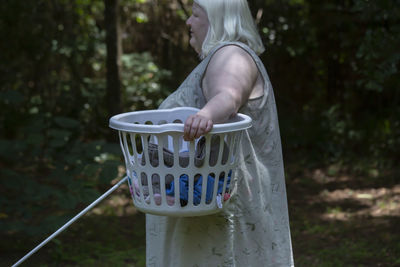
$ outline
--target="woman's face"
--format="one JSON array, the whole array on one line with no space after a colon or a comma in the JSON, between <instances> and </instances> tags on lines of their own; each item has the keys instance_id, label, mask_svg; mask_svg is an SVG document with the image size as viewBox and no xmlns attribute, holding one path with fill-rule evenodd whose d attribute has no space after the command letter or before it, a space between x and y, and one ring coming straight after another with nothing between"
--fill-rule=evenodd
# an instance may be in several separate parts
<instances>
[{"instance_id":1,"label":"woman's face","mask_svg":"<svg viewBox=\"0 0 400 267\"><path fill-rule=\"evenodd\" d=\"M192 7L192 14L186 22L186 23L190 28L190 32L191 36L190 41L190 45L194 48L196 52L200 54L201 52L201 48L208 31L209 25L208 17L204 9L196 3L194 3Z\"/></svg>"}]
</instances>

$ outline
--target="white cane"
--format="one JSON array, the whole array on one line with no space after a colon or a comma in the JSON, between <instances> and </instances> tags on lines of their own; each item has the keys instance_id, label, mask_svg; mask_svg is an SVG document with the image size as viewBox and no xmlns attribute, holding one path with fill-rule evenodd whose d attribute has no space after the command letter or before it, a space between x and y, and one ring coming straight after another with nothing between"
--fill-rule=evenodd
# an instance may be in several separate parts
<instances>
[{"instance_id":1,"label":"white cane","mask_svg":"<svg viewBox=\"0 0 400 267\"><path fill-rule=\"evenodd\" d=\"M122 179L105 193L96 200L93 202L73 218L65 224L50 236L41 243L22 258L12 266L12 267L20 265L23 262L47 243L68 227L83 215L86 213L95 206L106 197L114 191L124 182L128 179L128 176L126 176Z\"/></svg>"}]
</instances>

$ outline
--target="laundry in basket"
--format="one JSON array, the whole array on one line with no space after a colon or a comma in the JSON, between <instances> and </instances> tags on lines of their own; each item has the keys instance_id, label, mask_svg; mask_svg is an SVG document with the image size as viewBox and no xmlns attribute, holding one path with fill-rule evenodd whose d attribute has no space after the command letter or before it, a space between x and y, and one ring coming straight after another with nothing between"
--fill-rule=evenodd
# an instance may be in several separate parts
<instances>
[{"instance_id":1,"label":"laundry in basket","mask_svg":"<svg viewBox=\"0 0 400 267\"><path fill-rule=\"evenodd\" d=\"M205 156L205 138L203 136L198 140L195 152L194 164L197 168L204 164ZM187 174L182 174L179 179L180 189L180 202L182 206L186 206L188 199L188 194L189 178ZM156 173L151 176L151 181L154 197L154 201L159 204L161 200L160 195L161 189L159 174ZM196 205L200 204L202 188L202 176L198 174L194 178L194 194L193 203ZM148 143L148 154L151 165L155 166L159 165L158 145L153 143ZM210 165L215 165L218 157L219 147L219 143L217 138L213 135L211 142L210 156L209 161ZM170 196L167 200L170 204L174 199L174 177L171 175L166 175L165 180L166 194ZM206 203L209 203L212 197L213 186L215 177L214 174L209 174L205 184L207 184ZM145 202L150 203L149 194L148 181L145 173L141 173L141 181ZM163 147L163 156L165 166L172 167L173 163L173 152ZM189 151L184 151L179 153L179 161L181 166L187 166L189 159ZM228 158L229 149L224 141L224 145L222 159L222 163L225 164ZM218 194L222 194L222 188L224 177L220 175L219 182ZM140 196L138 183L134 181L135 188L138 195L136 196ZM228 175L228 185L230 184L230 175ZM229 187L227 186L225 194L228 192ZM137 175L134 175L133 179L137 179ZM142 158L142 164L144 164L144 158Z\"/></svg>"},{"instance_id":2,"label":"laundry in basket","mask_svg":"<svg viewBox=\"0 0 400 267\"><path fill-rule=\"evenodd\" d=\"M185 175L180 176L179 182L180 190L180 200L181 206L186 206L188 201L189 180L189 176ZM196 206L201 202L202 189L202 182L203 180L200 174L195 180L193 192L193 202ZM208 204L211 203L215 179L212 175L208 175L207 180L206 191L206 198L205 202ZM230 196L228 192L229 192L229 187L231 176L232 175L228 174L226 190L224 194L224 201L228 200ZM175 194L174 186L174 182L171 182L167 189L166 194L173 197ZM222 195L223 186L224 182L224 178L220 177L218 184L217 195Z\"/></svg>"}]
</instances>

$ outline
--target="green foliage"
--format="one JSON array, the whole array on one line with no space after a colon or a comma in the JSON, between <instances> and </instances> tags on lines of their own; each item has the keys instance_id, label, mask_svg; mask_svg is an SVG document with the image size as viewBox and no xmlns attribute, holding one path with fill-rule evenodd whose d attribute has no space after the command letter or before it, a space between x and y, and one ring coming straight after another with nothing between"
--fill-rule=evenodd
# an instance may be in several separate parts
<instances>
[{"instance_id":1,"label":"green foliage","mask_svg":"<svg viewBox=\"0 0 400 267\"><path fill-rule=\"evenodd\" d=\"M20 129L19 137L11 140L1 139L0 156L1 161L5 163L0 172L3 186L1 190L2 197L0 204L4 220L0 221L1 230L10 233L18 231L25 231L31 234L44 234L61 226L76 209L93 201L99 196L98 188L104 188L109 186L111 179L117 178L117 168L120 162L118 146L99 141L84 142L79 139L81 128L80 122L66 117L54 117L50 115L44 116L37 114L31 116L26 125Z\"/></svg>"},{"instance_id":2,"label":"green foliage","mask_svg":"<svg viewBox=\"0 0 400 267\"><path fill-rule=\"evenodd\" d=\"M153 109L157 108L163 99L168 96L170 92L160 83L171 77L171 71L160 70L154 62L150 54L148 53L144 53L142 54L126 54L121 57L123 69L122 76L122 83L126 90L123 98L125 102L125 106L129 107L130 110L140 110Z\"/></svg>"},{"instance_id":3,"label":"green foliage","mask_svg":"<svg viewBox=\"0 0 400 267\"><path fill-rule=\"evenodd\" d=\"M359 0L333 3L313 1L269 1L264 4L260 1L256 1L265 11L259 25L264 40L267 45L267 52L262 56L268 68L275 89L280 117L284 146L287 151L306 149L310 157L319 160L334 161L345 158L352 161L355 155L383 162L392 161L399 155L395 148L399 145L400 123L400 81L397 74L399 66L400 25L398 18L400 14L400 1L371 1Z\"/></svg>"}]
</instances>

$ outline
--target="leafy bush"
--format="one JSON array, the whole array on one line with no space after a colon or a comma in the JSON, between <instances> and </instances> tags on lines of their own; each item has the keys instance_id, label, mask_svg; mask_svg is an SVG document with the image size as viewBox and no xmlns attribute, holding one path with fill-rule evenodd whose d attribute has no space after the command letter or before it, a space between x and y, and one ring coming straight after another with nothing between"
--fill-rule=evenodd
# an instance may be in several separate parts
<instances>
[{"instance_id":1,"label":"leafy bush","mask_svg":"<svg viewBox=\"0 0 400 267\"><path fill-rule=\"evenodd\" d=\"M166 70L160 69L153 61L152 56L148 53L137 54L136 52L132 54L128 54L122 55L122 83L125 88L125 90L123 98L125 103L124 104L130 111L139 110L156 109L165 97L169 95L169 90L163 86L163 82L171 77L171 72Z\"/></svg>"},{"instance_id":2,"label":"leafy bush","mask_svg":"<svg viewBox=\"0 0 400 267\"><path fill-rule=\"evenodd\" d=\"M31 234L40 234L53 230L80 208L96 199L99 195L99 189L103 189L109 186L111 180L117 178L117 168L120 163L120 149L117 145L107 143L103 141L84 141L80 139L82 126L80 122L71 118L38 114L31 116L26 125L20 128L17 139L0 139L0 158L3 165L0 171L2 183L0 204L1 208L0 225L1 230L10 233L17 231L24 231Z\"/></svg>"}]
</instances>

